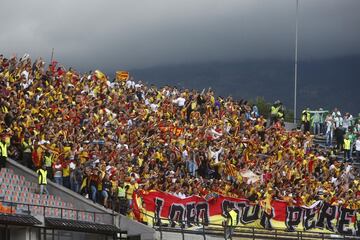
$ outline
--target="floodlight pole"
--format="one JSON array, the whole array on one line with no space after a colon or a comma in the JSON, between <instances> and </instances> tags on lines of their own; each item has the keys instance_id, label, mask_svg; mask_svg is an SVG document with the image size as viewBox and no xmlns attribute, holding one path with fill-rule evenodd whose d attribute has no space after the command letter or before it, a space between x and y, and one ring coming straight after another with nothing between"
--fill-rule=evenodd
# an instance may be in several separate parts
<instances>
[{"instance_id":1,"label":"floodlight pole","mask_svg":"<svg viewBox=\"0 0 360 240\"><path fill-rule=\"evenodd\" d=\"M297 74L298 56L298 14L299 0L296 0L296 14L295 39L295 49L294 74L294 124L296 124L297 108Z\"/></svg>"},{"instance_id":2,"label":"floodlight pole","mask_svg":"<svg viewBox=\"0 0 360 240\"><path fill-rule=\"evenodd\" d=\"M54 52L54 48L52 48L51 58L50 63L51 65L53 61Z\"/></svg>"}]
</instances>

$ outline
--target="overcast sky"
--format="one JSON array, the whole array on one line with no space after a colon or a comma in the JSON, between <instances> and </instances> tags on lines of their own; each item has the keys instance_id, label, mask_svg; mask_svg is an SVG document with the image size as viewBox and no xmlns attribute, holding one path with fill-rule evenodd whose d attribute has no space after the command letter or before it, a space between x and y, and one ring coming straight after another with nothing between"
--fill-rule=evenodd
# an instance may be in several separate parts
<instances>
[{"instance_id":1,"label":"overcast sky","mask_svg":"<svg viewBox=\"0 0 360 240\"><path fill-rule=\"evenodd\" d=\"M293 59L295 31L295 0L140 0L114 0L110 1L100 0L62 0L58 1L40 0L33 1L25 0L9 0L0 4L1 19L0 24L0 52L8 55L14 53L21 55L26 52L35 57L42 56L49 60L53 46L55 50L55 58L66 65L72 65L77 69L112 68L138 68L166 64L224 60L283 58ZM356 54L360 54L360 0L300 0L299 33L299 58L324 58Z\"/></svg>"}]
</instances>

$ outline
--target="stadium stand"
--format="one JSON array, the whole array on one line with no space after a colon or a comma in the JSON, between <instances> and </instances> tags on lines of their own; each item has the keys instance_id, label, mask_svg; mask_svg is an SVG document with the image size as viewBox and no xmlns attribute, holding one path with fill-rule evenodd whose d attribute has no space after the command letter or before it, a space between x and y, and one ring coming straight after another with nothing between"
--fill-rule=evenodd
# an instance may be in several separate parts
<instances>
[{"instance_id":1,"label":"stadium stand","mask_svg":"<svg viewBox=\"0 0 360 240\"><path fill-rule=\"evenodd\" d=\"M3 168L0 172L1 187L0 192L0 200L7 202L16 204L14 208L5 204L2 207L2 212L7 213L23 214L28 212L33 215L44 215L48 217L62 218L72 220L76 220L90 222L94 222L94 215L90 213L84 212L77 213L76 211L70 209L74 207L72 203L62 201L60 197L52 195L41 195L36 192L37 186L34 182L25 181L25 177L14 174L13 169ZM103 222L102 216L99 214L95 220L97 222Z\"/></svg>"},{"instance_id":2,"label":"stadium stand","mask_svg":"<svg viewBox=\"0 0 360 240\"><path fill-rule=\"evenodd\" d=\"M330 231L357 234L357 217L351 218L351 230L347 228L348 216L358 216L360 204L360 186L358 166L360 160L360 121L350 121L350 116L342 118L340 112L336 110L321 121L319 116L312 120L326 136L327 145L323 147L315 143L314 136L310 131L311 111L304 110L301 119L302 131L294 126L284 126L285 112L281 102L276 100L269 113L270 121L263 115L267 111L243 99L239 100L218 96L211 88L200 91L167 86L159 88L136 81L127 73L112 81L103 73L97 70L82 74L71 68L66 69L54 62L47 67L41 57L33 61L28 57L18 59L14 56L9 59L0 57L0 137L0 168L7 166L15 171L4 170L2 210L11 215L22 213L50 217L49 222L42 218L41 223L53 225L74 225L73 221L104 224L113 224L111 208L128 215L115 224L131 235L144 235L152 233L147 226L131 221L130 217L151 225L151 220L142 215L138 208L152 214L170 218L170 205L181 203L184 208L174 208L171 221L178 220L187 210L183 203L185 198L197 199L202 205L198 213L207 212L208 201L219 197L228 201L232 198L244 199L258 208L257 221L264 215L263 228L271 228L271 219L281 215L276 224L283 229L287 228L287 209L294 206L299 207L301 213L310 206L321 217L322 203L332 210ZM45 198L36 192L38 177L32 170L41 172L41 181L47 173L49 180L46 188L51 193ZM211 217L223 222L224 215L229 214L228 207L220 211L221 203L210 207L219 209ZM156 193L164 198L155 206ZM323 229L325 220L322 216L319 227ZM7 157L14 159L18 164L7 161ZM274 203L287 203L275 208ZM165 200L168 205L165 209L161 205ZM61 221L52 221L53 217L59 220L59 208ZM345 209L345 214L334 214ZM359 146L354 153L354 144ZM322 111L312 111L316 115ZM334 138L337 146L332 146ZM343 153L344 157L338 158Z\"/></svg>"},{"instance_id":3,"label":"stadium stand","mask_svg":"<svg viewBox=\"0 0 360 240\"><path fill-rule=\"evenodd\" d=\"M79 195L80 199L71 199L65 189L59 189L59 186L50 182L49 191L57 194L42 195L38 194L38 186L33 180L37 178L34 173L10 159L8 159L9 167L0 169L0 235L4 236L4 240L13 239L31 239L25 237L32 235L32 239L36 239L41 235L46 235L50 240L52 236L59 236L65 237L58 239L154 239L154 230L147 227L141 224L114 213L85 199ZM12 234L15 226L20 227L28 226L30 231L28 235L22 234L17 238ZM68 233L72 233L70 238L65 238ZM69 190L70 194L77 195ZM121 216L126 219L121 220Z\"/></svg>"}]
</instances>

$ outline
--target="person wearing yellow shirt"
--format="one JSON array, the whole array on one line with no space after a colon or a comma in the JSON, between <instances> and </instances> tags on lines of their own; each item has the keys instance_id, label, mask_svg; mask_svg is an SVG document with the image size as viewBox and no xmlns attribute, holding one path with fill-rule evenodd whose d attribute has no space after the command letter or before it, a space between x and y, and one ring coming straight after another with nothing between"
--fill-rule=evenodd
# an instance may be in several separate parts
<instances>
[{"instance_id":1,"label":"person wearing yellow shirt","mask_svg":"<svg viewBox=\"0 0 360 240\"><path fill-rule=\"evenodd\" d=\"M133 192L138 188L138 184L135 180L134 178L131 178L130 182L125 184L126 192L126 200L127 198L129 208L131 208L132 204L132 200Z\"/></svg>"},{"instance_id":2,"label":"person wearing yellow shirt","mask_svg":"<svg viewBox=\"0 0 360 240\"><path fill-rule=\"evenodd\" d=\"M70 167L68 162L64 162L66 163L63 163L63 167L62 171L63 173L62 177L63 181L63 186L68 188L71 189L70 182Z\"/></svg>"},{"instance_id":3,"label":"person wearing yellow shirt","mask_svg":"<svg viewBox=\"0 0 360 240\"><path fill-rule=\"evenodd\" d=\"M164 158L161 152L160 151L159 149L158 152L157 150L154 154L154 157L155 159L160 161L161 162L165 161L164 160Z\"/></svg>"},{"instance_id":4,"label":"person wearing yellow shirt","mask_svg":"<svg viewBox=\"0 0 360 240\"><path fill-rule=\"evenodd\" d=\"M273 195L273 189L270 187L264 195L264 199L262 203L262 204L264 211L264 215L266 216L265 220L266 219L262 224L263 224L264 228L269 229L271 229L272 228L271 223L269 220L273 215L271 203L272 203ZM262 220L263 222L263 219Z\"/></svg>"}]
</instances>

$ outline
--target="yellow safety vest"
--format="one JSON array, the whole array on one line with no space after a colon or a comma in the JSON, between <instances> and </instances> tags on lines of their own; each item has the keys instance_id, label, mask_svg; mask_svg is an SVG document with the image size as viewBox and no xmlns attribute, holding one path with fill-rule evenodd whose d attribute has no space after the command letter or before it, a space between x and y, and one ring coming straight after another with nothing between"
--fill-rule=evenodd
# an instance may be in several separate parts
<instances>
[{"instance_id":1,"label":"yellow safety vest","mask_svg":"<svg viewBox=\"0 0 360 240\"><path fill-rule=\"evenodd\" d=\"M121 198L125 198L126 194L126 192L125 187L118 187L118 197Z\"/></svg>"},{"instance_id":2,"label":"yellow safety vest","mask_svg":"<svg viewBox=\"0 0 360 240\"><path fill-rule=\"evenodd\" d=\"M278 112L278 114L277 114L279 118L283 118L284 114L282 112Z\"/></svg>"},{"instance_id":3,"label":"yellow safety vest","mask_svg":"<svg viewBox=\"0 0 360 240\"><path fill-rule=\"evenodd\" d=\"M7 159L8 155L7 150L8 144L6 143L0 142L1 154L2 157L6 157Z\"/></svg>"},{"instance_id":4,"label":"yellow safety vest","mask_svg":"<svg viewBox=\"0 0 360 240\"><path fill-rule=\"evenodd\" d=\"M51 167L52 166L53 158L52 160L52 155L48 156L45 156L45 166L47 167Z\"/></svg>"},{"instance_id":5,"label":"yellow safety vest","mask_svg":"<svg viewBox=\"0 0 360 240\"><path fill-rule=\"evenodd\" d=\"M38 183L41 185L47 185L47 170L42 169L38 169L37 171L38 175Z\"/></svg>"},{"instance_id":6,"label":"yellow safety vest","mask_svg":"<svg viewBox=\"0 0 360 240\"><path fill-rule=\"evenodd\" d=\"M305 110L302 112L302 121L305 122L310 122L311 118L311 116L309 112Z\"/></svg>"},{"instance_id":7,"label":"yellow safety vest","mask_svg":"<svg viewBox=\"0 0 360 240\"><path fill-rule=\"evenodd\" d=\"M27 143L25 140L22 144L24 149L24 152L31 152L32 151L32 147L30 143Z\"/></svg>"},{"instance_id":8,"label":"yellow safety vest","mask_svg":"<svg viewBox=\"0 0 360 240\"><path fill-rule=\"evenodd\" d=\"M343 146L345 150L350 150L351 146L351 141L348 139L344 139L344 145Z\"/></svg>"},{"instance_id":9,"label":"yellow safety vest","mask_svg":"<svg viewBox=\"0 0 360 240\"><path fill-rule=\"evenodd\" d=\"M277 115L280 108L280 106L277 107L273 106L271 108L271 115L277 116L275 115Z\"/></svg>"}]
</instances>

